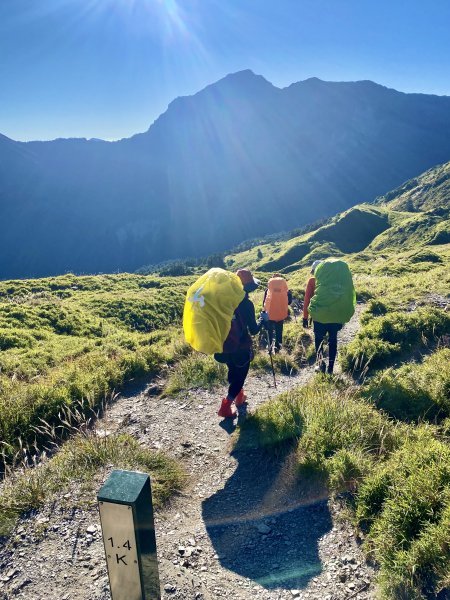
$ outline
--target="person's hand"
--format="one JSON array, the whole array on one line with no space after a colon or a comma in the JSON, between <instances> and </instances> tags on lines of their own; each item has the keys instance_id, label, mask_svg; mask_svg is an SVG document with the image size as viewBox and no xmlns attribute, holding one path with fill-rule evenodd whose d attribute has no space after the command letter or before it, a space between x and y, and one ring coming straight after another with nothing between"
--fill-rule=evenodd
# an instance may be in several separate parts
<instances>
[{"instance_id":1,"label":"person's hand","mask_svg":"<svg viewBox=\"0 0 450 600\"><path fill-rule=\"evenodd\" d=\"M308 328L309 326L309 320L307 318L303 318L303 326L304 328Z\"/></svg>"},{"instance_id":2,"label":"person's hand","mask_svg":"<svg viewBox=\"0 0 450 600\"><path fill-rule=\"evenodd\" d=\"M261 311L260 316L261 319L263 323L267 323L269 320L269 316L267 312L265 311Z\"/></svg>"}]
</instances>

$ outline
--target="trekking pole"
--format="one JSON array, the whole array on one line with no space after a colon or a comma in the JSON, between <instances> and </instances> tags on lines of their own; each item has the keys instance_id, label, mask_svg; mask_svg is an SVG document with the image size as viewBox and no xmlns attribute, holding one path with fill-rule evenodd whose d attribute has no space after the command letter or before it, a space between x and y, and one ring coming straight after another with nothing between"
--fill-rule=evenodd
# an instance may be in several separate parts
<instances>
[{"instance_id":1,"label":"trekking pole","mask_svg":"<svg viewBox=\"0 0 450 600\"><path fill-rule=\"evenodd\" d=\"M294 318L295 324L297 321L297 316L298 304L297 302L293 300L291 304L292 306L293 316L294 314Z\"/></svg>"},{"instance_id":2,"label":"trekking pole","mask_svg":"<svg viewBox=\"0 0 450 600\"><path fill-rule=\"evenodd\" d=\"M272 354L272 346L270 342L268 329L266 328L267 340L269 352L270 359L271 361L271 365L275 389L277 388L275 372Z\"/></svg>"}]
</instances>

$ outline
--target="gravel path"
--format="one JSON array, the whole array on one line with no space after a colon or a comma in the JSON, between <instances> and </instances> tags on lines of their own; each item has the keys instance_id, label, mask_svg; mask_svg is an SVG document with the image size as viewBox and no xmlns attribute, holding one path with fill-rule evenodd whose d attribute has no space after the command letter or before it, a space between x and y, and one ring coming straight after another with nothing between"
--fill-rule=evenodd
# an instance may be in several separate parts
<instances>
[{"instance_id":1,"label":"gravel path","mask_svg":"<svg viewBox=\"0 0 450 600\"><path fill-rule=\"evenodd\" d=\"M240 444L241 449L232 451L231 435L234 427L219 419L216 414L223 392L192 391L180 398L159 399L143 390L118 399L97 427L111 431L126 431L140 440L143 445L164 450L179 460L188 473L188 483L182 494L156 516L156 530L163 599L209 600L220 598L275 600L294 598L314 600L367 599L375 597L373 569L366 564L352 529L340 516L340 506L328 500L326 491L319 482L303 482L296 477L293 455L273 456ZM30 600L110 600L98 514L95 505L69 510L63 498L21 522L15 533L0 549L0 600L19 598ZM312 367L307 367L296 377L278 376L278 390L274 390L271 376L250 376L246 388L250 409L271 398L274 394L305 383L314 375ZM344 342L350 340L359 326L356 318L340 333ZM83 490L72 490L71 495L83 497ZM98 487L107 474L99 476Z\"/></svg>"}]
</instances>

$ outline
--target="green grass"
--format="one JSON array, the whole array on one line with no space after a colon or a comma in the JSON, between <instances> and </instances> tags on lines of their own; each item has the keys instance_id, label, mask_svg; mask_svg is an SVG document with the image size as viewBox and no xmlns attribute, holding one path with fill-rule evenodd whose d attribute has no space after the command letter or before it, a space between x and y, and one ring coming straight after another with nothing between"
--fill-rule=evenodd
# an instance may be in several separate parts
<instances>
[{"instance_id":1,"label":"green grass","mask_svg":"<svg viewBox=\"0 0 450 600\"><path fill-rule=\"evenodd\" d=\"M279 354L272 353L272 359L266 350L256 353L251 365L252 372L261 373L272 372L272 361L274 366L276 373L281 373L285 375L293 375L297 374L301 365L301 359L295 359L297 358L282 350Z\"/></svg>"},{"instance_id":2,"label":"green grass","mask_svg":"<svg viewBox=\"0 0 450 600\"><path fill-rule=\"evenodd\" d=\"M0 536L8 535L19 517L32 510L37 509L76 485L78 490L89 491L92 497L92 489L100 473L114 465L114 468L143 471L150 474L152 478L152 497L156 506L160 507L175 493L180 490L184 480L184 474L176 461L167 457L163 454L143 448L138 441L126 434L114 435L102 439L93 434L84 435L80 433L63 445L54 457L36 466L31 467L27 466L8 475L2 483L0 490Z\"/></svg>"},{"instance_id":3,"label":"green grass","mask_svg":"<svg viewBox=\"0 0 450 600\"><path fill-rule=\"evenodd\" d=\"M83 412L87 412L100 405L112 391L119 388L128 380L135 377L158 373L168 358L160 346L139 346L134 349L127 349L115 344L106 344L56 365L43 375L37 376L30 381L4 376L0 377L0 437L7 456L15 453L19 437L24 444L41 444L45 442L45 436L41 436L36 428L44 421L49 424L58 427L66 410L75 407Z\"/></svg>"},{"instance_id":4,"label":"green grass","mask_svg":"<svg viewBox=\"0 0 450 600\"><path fill-rule=\"evenodd\" d=\"M433 597L447 584L450 571L450 451L450 444L436 438L432 429L423 428L416 431L386 461L375 466L362 483L356 496L356 517L359 524L366 532L365 549L381 567L380 581L386 598L412 598L423 599Z\"/></svg>"},{"instance_id":5,"label":"green grass","mask_svg":"<svg viewBox=\"0 0 450 600\"><path fill-rule=\"evenodd\" d=\"M46 441L39 429L43 421L63 431L62 419L68 410L87 411L100 406L107 396L133 378L158 374L187 353L187 349L180 341L181 333L179 329L185 292L191 278L162 278L133 275L120 275L79 277L67 275L48 279L0 282L0 451L7 460L16 454L19 443L41 447Z\"/></svg>"},{"instance_id":6,"label":"green grass","mask_svg":"<svg viewBox=\"0 0 450 600\"><path fill-rule=\"evenodd\" d=\"M215 361L213 357L198 354L194 354L183 359L176 364L170 372L166 386L164 390L164 395L173 395L190 390L201 388L210 390L217 386L226 382L226 366Z\"/></svg>"},{"instance_id":7,"label":"green grass","mask_svg":"<svg viewBox=\"0 0 450 600\"><path fill-rule=\"evenodd\" d=\"M397 369L388 369L377 374L365 385L365 394L375 402L376 406L398 419L409 421L416 421L442 419L450 416L450 349L444 348L424 358L423 362L406 364Z\"/></svg>"},{"instance_id":8,"label":"green grass","mask_svg":"<svg viewBox=\"0 0 450 600\"><path fill-rule=\"evenodd\" d=\"M365 532L365 550L380 566L381 594L392 600L433 599L441 588L450 588L449 387L448 368L449 350L442 347L450 332L450 313L445 310L450 287L449 202L450 162L413 179L371 205L361 204L327 221L324 225L242 245L242 251L224 257L229 268L259 269L263 287L271 272L282 269L296 298L302 299L312 260L341 255L351 266L358 298L366 303L359 334L339 354L344 370L366 370L369 375L356 390L347 377L335 381L319 375L311 384L273 399L258 409L240 429L238 444L258 445L270 449L293 447L299 471L314 473L327 480L332 493L345 492L355 520ZM209 358L194 354L182 339L181 324L184 296L200 267L192 264L191 275L178 277L131 274L88 276L67 275L43 279L0 282L0 450L7 466L26 451L28 456L49 445L59 444L102 405L106 398L134 377L167 377L166 395L224 384L226 368ZM101 439L76 436L51 460L38 467L9 474L1 488L0 517L1 528L70 486L73 479L86 486L112 465L151 471L156 479L156 493L159 503L180 487L183 476L161 455L149 454L128 437ZM286 322L283 351L274 357L277 372L293 373L312 360L315 351L310 334L302 329L300 322ZM264 350L258 351L252 366L253 372L270 372L270 358ZM262 290L251 294L258 312L262 302Z\"/></svg>"},{"instance_id":9,"label":"green grass","mask_svg":"<svg viewBox=\"0 0 450 600\"><path fill-rule=\"evenodd\" d=\"M424 349L450 331L450 313L434 308L420 308L413 312L407 313L396 311L373 319L369 319L358 333L355 339L342 350L341 357L342 368L349 371L361 371L367 368L371 369L378 368L403 355L410 353L414 350Z\"/></svg>"},{"instance_id":10,"label":"green grass","mask_svg":"<svg viewBox=\"0 0 450 600\"><path fill-rule=\"evenodd\" d=\"M345 489L360 477L369 462L384 455L396 445L398 428L372 406L358 398L353 390L347 391L347 384L333 384L325 376L319 376L309 384L279 396L259 408L245 423L240 434L244 438L249 431L253 440L257 440L257 445L264 447L275 447L288 441L297 441L297 451L299 467L327 472L334 488ZM354 473L350 478L349 473L353 468Z\"/></svg>"},{"instance_id":11,"label":"green grass","mask_svg":"<svg viewBox=\"0 0 450 600\"><path fill-rule=\"evenodd\" d=\"M388 213L385 209L381 209L368 205L360 205L349 210L335 218L330 224L319 229L310 238L311 241L329 242L333 243L343 252L349 253L361 251L369 245L371 241L384 231L389 228L389 217Z\"/></svg>"},{"instance_id":12,"label":"green grass","mask_svg":"<svg viewBox=\"0 0 450 600\"><path fill-rule=\"evenodd\" d=\"M348 384L319 377L311 384L282 395L263 405L241 426L236 444L242 447L249 445L276 449L290 442L296 453L299 470L324 475L332 493L347 492L346 499L355 521L365 533L364 550L380 567L379 580L382 597L391 599L432 598L449 582L450 562L450 444L437 428L401 424L390 419L360 395L357 389L348 389Z\"/></svg>"}]
</instances>

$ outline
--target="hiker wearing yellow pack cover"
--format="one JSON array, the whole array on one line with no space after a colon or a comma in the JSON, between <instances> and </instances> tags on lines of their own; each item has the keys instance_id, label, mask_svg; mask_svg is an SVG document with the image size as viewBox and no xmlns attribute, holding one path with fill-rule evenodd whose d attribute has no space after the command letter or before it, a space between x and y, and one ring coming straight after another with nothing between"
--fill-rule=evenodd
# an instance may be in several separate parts
<instances>
[{"instance_id":1,"label":"hiker wearing yellow pack cover","mask_svg":"<svg viewBox=\"0 0 450 600\"><path fill-rule=\"evenodd\" d=\"M224 343L222 352L214 355L217 361L225 363L228 369L228 380L229 386L227 396L222 400L218 415L224 418L233 418L237 415L232 406L234 401L240 417L246 416L247 400L243 387L253 356L253 348L251 336L257 334L268 319L267 313L261 312L260 317L256 321L254 304L249 298L249 293L258 287L259 281L255 279L250 271L245 269L239 269L236 274L241 281L245 295L243 299L234 312L229 333Z\"/></svg>"},{"instance_id":2,"label":"hiker wearing yellow pack cover","mask_svg":"<svg viewBox=\"0 0 450 600\"><path fill-rule=\"evenodd\" d=\"M223 351L223 345L230 331L230 325L235 310L244 298L245 294L240 278L235 274L220 268L213 268L199 278L188 290L185 303L183 317L183 327L186 340L195 350L207 354L212 354Z\"/></svg>"},{"instance_id":3,"label":"hiker wearing yellow pack cover","mask_svg":"<svg viewBox=\"0 0 450 600\"><path fill-rule=\"evenodd\" d=\"M269 281L264 295L263 304L264 309L268 314L269 320L267 326L269 337L269 352L275 338L274 350L278 353L281 348L283 333L283 325L288 316L289 312L288 306L292 303L292 292L288 289L288 285L285 279L280 274L275 273Z\"/></svg>"},{"instance_id":4,"label":"hiker wearing yellow pack cover","mask_svg":"<svg viewBox=\"0 0 450 600\"><path fill-rule=\"evenodd\" d=\"M218 414L222 417L235 417L236 414L232 407L233 401L244 413L246 404L246 398L243 387L253 355L251 336L259 332L262 324L268 317L264 313L256 322L254 306L247 294L257 288L259 283L248 270L241 269L235 275L220 268L213 268L203 275L189 289L186 296L183 317L183 327L186 340L195 350L208 354L213 354L218 361L227 364L229 388L227 397L223 399Z\"/></svg>"}]
</instances>

